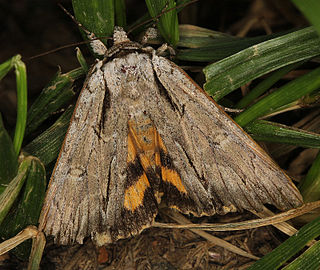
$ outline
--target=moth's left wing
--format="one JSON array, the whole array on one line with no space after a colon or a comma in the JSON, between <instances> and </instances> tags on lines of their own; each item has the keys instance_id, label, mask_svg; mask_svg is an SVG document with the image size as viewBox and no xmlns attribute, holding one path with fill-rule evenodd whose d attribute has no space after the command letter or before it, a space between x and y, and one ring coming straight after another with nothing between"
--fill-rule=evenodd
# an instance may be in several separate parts
<instances>
[{"instance_id":1,"label":"moth's left wing","mask_svg":"<svg viewBox=\"0 0 320 270\"><path fill-rule=\"evenodd\" d=\"M218 106L212 99L208 97L202 89L193 82L183 70L165 58L154 55L153 60L154 69L161 88L160 94L154 93L158 100L153 106L157 106L157 110L166 109L167 124L159 123L166 120L154 111L156 115L153 120L164 143L173 162L173 166L178 169L185 187L197 190L205 190L209 197L208 206L212 204L217 212L225 212L245 209L258 211L262 209L263 204L271 204L280 209L288 209L302 204L302 198L298 191L289 178L259 146L223 111ZM177 202L169 206L177 208L183 212L191 212ZM198 209L195 214L200 215L210 211Z\"/></svg>"}]
</instances>

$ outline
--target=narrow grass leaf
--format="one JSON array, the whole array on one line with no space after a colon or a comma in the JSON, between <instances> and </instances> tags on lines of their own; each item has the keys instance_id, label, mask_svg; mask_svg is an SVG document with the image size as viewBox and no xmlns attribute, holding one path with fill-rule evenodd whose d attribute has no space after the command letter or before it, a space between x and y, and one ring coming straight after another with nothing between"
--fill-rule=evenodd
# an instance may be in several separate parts
<instances>
[{"instance_id":1,"label":"narrow grass leaf","mask_svg":"<svg viewBox=\"0 0 320 270\"><path fill-rule=\"evenodd\" d=\"M31 162L28 174L23 187L16 206L10 210L8 214L3 221L0 228L0 235L1 239L9 239L18 233L29 225L37 225L47 185L45 168L38 158L29 156L28 158ZM13 252L20 260L27 260L31 249L31 241L23 243L13 250Z\"/></svg>"},{"instance_id":2,"label":"narrow grass leaf","mask_svg":"<svg viewBox=\"0 0 320 270\"><path fill-rule=\"evenodd\" d=\"M320 197L320 151L317 156L307 174L305 178L300 182L299 189L303 197L305 202L309 202L318 200Z\"/></svg>"},{"instance_id":3,"label":"narrow grass leaf","mask_svg":"<svg viewBox=\"0 0 320 270\"><path fill-rule=\"evenodd\" d=\"M176 4L174 0L146 0L147 7L151 16L154 20L158 22L157 25L161 35L167 43L168 42L171 46L175 46L178 43L179 39L178 18L177 15L177 11L175 8Z\"/></svg>"},{"instance_id":4,"label":"narrow grass leaf","mask_svg":"<svg viewBox=\"0 0 320 270\"><path fill-rule=\"evenodd\" d=\"M16 154L14 150L13 144L11 138L4 127L1 115L0 113L0 165L1 163L0 170L0 195L2 192L9 183L13 178L16 175L18 167L18 162Z\"/></svg>"},{"instance_id":5,"label":"narrow grass leaf","mask_svg":"<svg viewBox=\"0 0 320 270\"><path fill-rule=\"evenodd\" d=\"M235 108L242 109L249 105L251 103L257 98L265 92L275 83L283 77L287 73L301 65L304 61L300 62L299 62L292 64L291 64L273 72L269 77L265 79L256 86L235 105Z\"/></svg>"},{"instance_id":6,"label":"narrow grass leaf","mask_svg":"<svg viewBox=\"0 0 320 270\"><path fill-rule=\"evenodd\" d=\"M308 94L320 87L320 67L288 83L269 95L259 101L247 109L236 117L235 120L240 126L246 126L250 122L264 115L269 114L275 111L279 108L296 100L303 96Z\"/></svg>"},{"instance_id":7,"label":"narrow grass leaf","mask_svg":"<svg viewBox=\"0 0 320 270\"><path fill-rule=\"evenodd\" d=\"M318 241L313 245L306 251L291 263L290 264L283 268L283 270L295 270L299 269L318 270L320 267L320 242Z\"/></svg>"},{"instance_id":8,"label":"narrow grass leaf","mask_svg":"<svg viewBox=\"0 0 320 270\"><path fill-rule=\"evenodd\" d=\"M45 246L46 244L46 239L43 232L39 232L35 238L33 238L32 244L32 248L29 261L27 270L38 270L40 266L40 264Z\"/></svg>"},{"instance_id":9,"label":"narrow grass leaf","mask_svg":"<svg viewBox=\"0 0 320 270\"><path fill-rule=\"evenodd\" d=\"M300 129L268 121L262 120L255 120L248 124L245 129L255 140L289 144L295 145L308 148L320 148L320 134L318 134Z\"/></svg>"},{"instance_id":10,"label":"narrow grass leaf","mask_svg":"<svg viewBox=\"0 0 320 270\"><path fill-rule=\"evenodd\" d=\"M75 95L72 86L75 80L79 78L85 74L85 72L82 68L78 68L67 73L63 74L59 71L49 84L45 87L41 93L29 109L28 114L26 134L28 136L40 126L48 117L68 103Z\"/></svg>"},{"instance_id":11,"label":"narrow grass leaf","mask_svg":"<svg viewBox=\"0 0 320 270\"><path fill-rule=\"evenodd\" d=\"M51 127L41 134L26 146L25 146L23 150L28 153L39 158L43 163L46 167L48 165L56 159L58 155L66 133L69 125L72 114L74 108L71 106L63 113Z\"/></svg>"},{"instance_id":12,"label":"narrow grass leaf","mask_svg":"<svg viewBox=\"0 0 320 270\"><path fill-rule=\"evenodd\" d=\"M17 56L14 56L6 61L0 65L0 80L13 68L14 64L17 61L21 59L21 56L19 55L15 55Z\"/></svg>"},{"instance_id":13,"label":"narrow grass leaf","mask_svg":"<svg viewBox=\"0 0 320 270\"><path fill-rule=\"evenodd\" d=\"M319 14L320 10L320 1L318 0L309 0L305 1L297 0L292 0L292 1L300 10L310 22L310 23L314 25L314 26L320 35L320 18Z\"/></svg>"},{"instance_id":14,"label":"narrow grass leaf","mask_svg":"<svg viewBox=\"0 0 320 270\"><path fill-rule=\"evenodd\" d=\"M31 164L31 160L27 158L26 159L22 161L19 167L17 175L15 176L5 189L0 195L0 225L4 219L9 211L12 205L16 199L27 177L29 169Z\"/></svg>"},{"instance_id":15,"label":"narrow grass leaf","mask_svg":"<svg viewBox=\"0 0 320 270\"><path fill-rule=\"evenodd\" d=\"M87 73L89 69L88 65L79 47L77 47L76 50L76 56L79 63L84 72Z\"/></svg>"},{"instance_id":16,"label":"narrow grass leaf","mask_svg":"<svg viewBox=\"0 0 320 270\"><path fill-rule=\"evenodd\" d=\"M249 38L239 38L231 36L217 32L206 37L200 36L187 36L186 38L184 33L180 31L180 39L178 45L180 47L191 47L191 49L182 49L178 50L176 58L180 60L199 62L209 62L216 61L220 60L247 48L254 45L277 37L283 35L278 33L276 34L267 35Z\"/></svg>"},{"instance_id":17,"label":"narrow grass leaf","mask_svg":"<svg viewBox=\"0 0 320 270\"><path fill-rule=\"evenodd\" d=\"M126 27L126 12L125 1L123 0L115 0L115 25L120 26L124 28Z\"/></svg>"},{"instance_id":18,"label":"narrow grass leaf","mask_svg":"<svg viewBox=\"0 0 320 270\"><path fill-rule=\"evenodd\" d=\"M20 60L18 60L14 63L16 79L17 95L17 117L15 130L13 142L14 148L17 156L19 155L24 136L25 132L27 117L27 80L26 69L25 64Z\"/></svg>"},{"instance_id":19,"label":"narrow grass leaf","mask_svg":"<svg viewBox=\"0 0 320 270\"><path fill-rule=\"evenodd\" d=\"M93 33L98 37L102 37L111 36L113 32L115 24L115 13L114 0L106 0L102 1L98 0L93 0L89 1L85 0L72 0L72 3L75 16L80 23L88 30Z\"/></svg>"},{"instance_id":20,"label":"narrow grass leaf","mask_svg":"<svg viewBox=\"0 0 320 270\"><path fill-rule=\"evenodd\" d=\"M219 100L226 95L241 86L263 75L293 63L309 59L320 54L320 39L317 33L313 27L302 29L261 43L248 48L222 60L204 68L204 72L206 77L206 81L204 88L215 100Z\"/></svg>"},{"instance_id":21,"label":"narrow grass leaf","mask_svg":"<svg viewBox=\"0 0 320 270\"><path fill-rule=\"evenodd\" d=\"M248 270L258 270L277 269L284 263L301 250L309 241L314 239L320 235L320 216L318 218L302 227L296 234L292 236L271 252L259 260L248 268Z\"/></svg>"}]
</instances>

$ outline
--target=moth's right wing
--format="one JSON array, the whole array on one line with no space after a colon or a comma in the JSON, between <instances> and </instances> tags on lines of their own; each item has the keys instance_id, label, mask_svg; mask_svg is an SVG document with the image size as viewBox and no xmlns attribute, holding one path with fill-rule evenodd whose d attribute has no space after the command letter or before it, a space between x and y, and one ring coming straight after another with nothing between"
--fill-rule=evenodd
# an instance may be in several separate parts
<instances>
[{"instance_id":1,"label":"moth's right wing","mask_svg":"<svg viewBox=\"0 0 320 270\"><path fill-rule=\"evenodd\" d=\"M193 198L196 209L187 209L182 205L171 205L185 212L194 212L199 215L203 213L224 212L246 209L258 211L262 209L263 204L272 204L281 209L287 209L298 206L302 203L301 195L288 177L256 143L227 115L189 78L187 74L174 64L165 58L154 55L153 60L154 69L161 89L160 94L154 93L158 100L153 106L157 106L154 110L154 121L172 160L173 165L180 173L183 183ZM162 116L163 112L157 113L165 107L166 120ZM167 121L166 124L160 125L160 121ZM212 205L214 210L207 209Z\"/></svg>"}]
</instances>

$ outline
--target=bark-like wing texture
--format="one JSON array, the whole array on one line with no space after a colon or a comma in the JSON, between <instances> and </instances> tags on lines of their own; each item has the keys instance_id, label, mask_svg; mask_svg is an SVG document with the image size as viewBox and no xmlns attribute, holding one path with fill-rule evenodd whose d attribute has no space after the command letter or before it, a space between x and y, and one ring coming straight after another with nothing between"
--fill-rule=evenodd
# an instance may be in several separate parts
<instances>
[{"instance_id":1,"label":"bark-like wing texture","mask_svg":"<svg viewBox=\"0 0 320 270\"><path fill-rule=\"evenodd\" d=\"M130 83L131 78L121 71L121 65L126 63L126 59L117 59L107 63L100 61L93 67L80 94L74 114L53 173L50 182L40 219L40 228L48 235L54 235L56 243L69 244L76 242L82 243L84 237L93 236L98 244L103 244L139 233L145 226L149 226L157 212L154 196L150 189L145 190L145 200L150 201L147 207L141 207L132 212L124 207L124 198L130 172L128 168L128 112L131 101L122 95L121 91L125 92L129 89L137 91L137 83ZM130 205L136 198L127 196L125 204Z\"/></svg>"},{"instance_id":2,"label":"bark-like wing texture","mask_svg":"<svg viewBox=\"0 0 320 270\"><path fill-rule=\"evenodd\" d=\"M154 93L158 100L153 106L158 106L154 113L154 120L160 134L171 158L174 166L179 172L183 182L196 203L197 209L187 209L183 206L170 203L170 194L167 194L170 206L176 207L184 212L193 212L199 215L206 213L211 214L215 212L222 213L243 209L260 211L264 204L271 204L280 209L289 209L302 203L301 195L288 177L260 147L228 116L189 78L187 74L167 59L154 55L152 60L156 75L163 88L160 94ZM165 113L167 120L166 124L161 125L160 121L165 121L165 119L160 120L162 108L166 108ZM212 204L214 210L209 210ZM160 115L155 112L160 110Z\"/></svg>"}]
</instances>

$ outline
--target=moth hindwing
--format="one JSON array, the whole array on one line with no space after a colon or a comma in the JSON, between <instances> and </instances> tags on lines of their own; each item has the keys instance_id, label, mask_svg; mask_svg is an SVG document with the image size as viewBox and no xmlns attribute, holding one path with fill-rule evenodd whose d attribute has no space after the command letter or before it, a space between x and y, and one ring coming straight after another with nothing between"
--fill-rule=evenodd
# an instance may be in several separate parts
<instances>
[{"instance_id":1,"label":"moth hindwing","mask_svg":"<svg viewBox=\"0 0 320 270\"><path fill-rule=\"evenodd\" d=\"M40 219L40 227L48 235L53 235L59 244L82 243L84 237L90 236L100 245L135 235L151 225L157 213L160 204L176 209L185 214L191 213L197 216L219 214L245 209L258 211L262 209L263 204L271 204L283 210L298 206L302 203L301 195L287 176L267 155L214 101L175 64L163 57L157 55L154 50L129 41L122 29L116 29L114 46L106 53L106 59L99 61L91 68L81 93L50 182Z\"/></svg>"}]
</instances>

